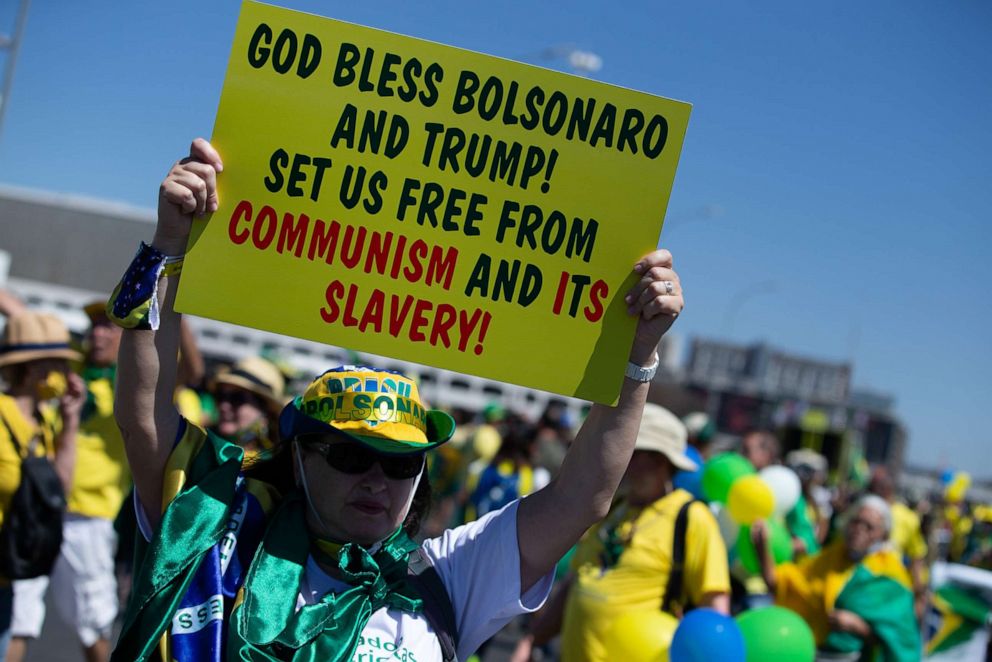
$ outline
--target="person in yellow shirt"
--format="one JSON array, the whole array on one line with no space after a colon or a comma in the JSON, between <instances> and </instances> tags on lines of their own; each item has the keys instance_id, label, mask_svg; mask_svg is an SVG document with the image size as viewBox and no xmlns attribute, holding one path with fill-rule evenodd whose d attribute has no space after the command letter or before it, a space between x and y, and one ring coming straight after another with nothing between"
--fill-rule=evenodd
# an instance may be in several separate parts
<instances>
[{"instance_id":1,"label":"person in yellow shirt","mask_svg":"<svg viewBox=\"0 0 992 662\"><path fill-rule=\"evenodd\" d=\"M80 355L69 347L69 332L55 316L22 310L8 319L0 345L0 375L6 388L0 395L0 528L7 516L14 494L20 485L22 460L30 455L49 456L66 492L71 483L76 451L76 438L83 401L84 386L80 378L69 371L69 360L79 360ZM13 591L8 579L0 575L0 658L10 659L7 649L10 637L13 602Z\"/></svg>"},{"instance_id":2,"label":"person in yellow shirt","mask_svg":"<svg viewBox=\"0 0 992 662\"><path fill-rule=\"evenodd\" d=\"M730 585L726 549L716 521L706 506L684 490L672 488L672 477L677 469L696 470L696 464L685 455L688 434L683 423L669 411L657 405L646 404L633 455L624 478L626 492L603 521L591 528L581 541L571 563L572 572L549 604L532 625L531 632L517 647L513 660L528 659L531 647L544 645L561 629L562 659L572 662L613 660L605 640L616 618L635 610L665 610L678 618L690 607L707 607L728 614ZM676 524L680 516L685 517L684 562L682 577L672 574Z\"/></svg>"},{"instance_id":3,"label":"person in yellow shirt","mask_svg":"<svg viewBox=\"0 0 992 662\"><path fill-rule=\"evenodd\" d=\"M759 557L764 580L775 595L776 604L796 611L811 627L819 650L834 655L851 655L853 659L880 659L892 662L917 662L922 654L919 628L914 617L910 576L898 555L887 541L892 527L891 511L887 503L877 495L865 495L847 513L843 537L834 540L818 553L803 558L795 563L784 563L776 567L767 542L767 528L764 522L756 522L752 528L752 535Z\"/></svg>"},{"instance_id":4,"label":"person in yellow shirt","mask_svg":"<svg viewBox=\"0 0 992 662\"><path fill-rule=\"evenodd\" d=\"M11 645L7 660L17 662L24 658L29 641L40 636L46 613L44 597L50 585L54 593L54 601L64 621L74 627L87 660L106 660L109 655L110 631L118 612L117 584L114 569L114 555L118 541L112 525L130 486L130 476L120 432L113 417L115 370L122 329L110 323L104 311L105 299L83 307L91 322L84 344L86 353L80 372L85 384L85 400L80 417L80 428L77 437L77 455L71 485L67 492L67 512L64 523L62 549L50 576L15 582Z\"/></svg>"},{"instance_id":5,"label":"person in yellow shirt","mask_svg":"<svg viewBox=\"0 0 992 662\"><path fill-rule=\"evenodd\" d=\"M868 491L884 499L890 507L892 523L889 540L894 551L901 556L910 571L915 597L917 618L921 617L926 604L926 597L928 581L926 562L928 547L923 535L919 516L911 509L896 498L894 482L884 466L874 467L868 487Z\"/></svg>"}]
</instances>

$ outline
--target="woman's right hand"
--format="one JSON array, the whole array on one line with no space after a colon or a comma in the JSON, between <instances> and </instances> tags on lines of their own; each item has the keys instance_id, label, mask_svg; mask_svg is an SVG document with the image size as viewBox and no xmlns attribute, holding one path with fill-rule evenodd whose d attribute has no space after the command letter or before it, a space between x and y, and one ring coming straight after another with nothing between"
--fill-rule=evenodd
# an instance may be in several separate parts
<instances>
[{"instance_id":1,"label":"woman's right hand","mask_svg":"<svg viewBox=\"0 0 992 662\"><path fill-rule=\"evenodd\" d=\"M158 221L153 245L167 255L179 255L185 251L193 217L213 212L218 206L216 183L216 174L223 171L223 164L217 151L204 138L197 138L191 143L189 156L175 163L160 186L158 206Z\"/></svg>"}]
</instances>

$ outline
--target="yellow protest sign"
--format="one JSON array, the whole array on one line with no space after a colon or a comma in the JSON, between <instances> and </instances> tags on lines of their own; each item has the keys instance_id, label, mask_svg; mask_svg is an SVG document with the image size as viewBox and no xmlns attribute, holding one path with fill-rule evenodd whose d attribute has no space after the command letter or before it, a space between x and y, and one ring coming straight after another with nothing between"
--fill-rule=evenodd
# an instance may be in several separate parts
<instances>
[{"instance_id":1,"label":"yellow protest sign","mask_svg":"<svg viewBox=\"0 0 992 662\"><path fill-rule=\"evenodd\" d=\"M657 245L690 112L688 104L446 46L253 2L243 3L212 139L226 166L218 178L219 208L209 221L195 221L177 301L179 310L243 325L607 403L617 398L635 326L623 301L635 261Z\"/></svg>"}]
</instances>

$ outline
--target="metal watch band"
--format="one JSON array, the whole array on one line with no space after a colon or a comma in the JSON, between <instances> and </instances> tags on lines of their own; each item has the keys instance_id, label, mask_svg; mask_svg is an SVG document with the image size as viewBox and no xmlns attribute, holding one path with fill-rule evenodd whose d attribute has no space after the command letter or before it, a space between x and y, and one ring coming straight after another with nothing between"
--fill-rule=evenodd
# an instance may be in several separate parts
<instances>
[{"instance_id":1,"label":"metal watch band","mask_svg":"<svg viewBox=\"0 0 992 662\"><path fill-rule=\"evenodd\" d=\"M625 371L625 377L640 382L650 382L654 378L660 363L659 355L655 354L654 362L648 366L641 366L629 361Z\"/></svg>"}]
</instances>

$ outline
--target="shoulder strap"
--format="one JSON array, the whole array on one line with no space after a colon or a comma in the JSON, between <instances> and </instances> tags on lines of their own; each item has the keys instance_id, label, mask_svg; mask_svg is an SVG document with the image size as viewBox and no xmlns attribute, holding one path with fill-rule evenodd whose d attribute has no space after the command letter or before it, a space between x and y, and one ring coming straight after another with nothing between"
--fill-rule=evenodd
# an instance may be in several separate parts
<instances>
[{"instance_id":1,"label":"shoulder strap","mask_svg":"<svg viewBox=\"0 0 992 662\"><path fill-rule=\"evenodd\" d=\"M38 431L30 438L26 450L21 444L13 428L5 415L0 410L0 418L7 430L13 445L19 457L23 459L31 456L35 451L40 439L46 455L51 451L43 436L45 432L41 431L51 424L43 415L38 425ZM52 430L53 435L55 430Z\"/></svg>"},{"instance_id":2,"label":"shoulder strap","mask_svg":"<svg viewBox=\"0 0 992 662\"><path fill-rule=\"evenodd\" d=\"M4 415L0 411L0 421L3 421L15 450L17 452L18 456L23 458L25 455L24 449L22 448L12 427Z\"/></svg>"},{"instance_id":3,"label":"shoulder strap","mask_svg":"<svg viewBox=\"0 0 992 662\"><path fill-rule=\"evenodd\" d=\"M428 557L418 548L408 555L408 580L418 591L424 604L424 615L436 633L445 662L456 662L457 626L453 606L440 576Z\"/></svg>"},{"instance_id":4,"label":"shoulder strap","mask_svg":"<svg viewBox=\"0 0 992 662\"><path fill-rule=\"evenodd\" d=\"M696 500L691 499L681 506L675 521L673 537L672 564L661 607L664 612L673 613L676 602L681 603L682 599L684 578L685 549L689 510Z\"/></svg>"}]
</instances>

